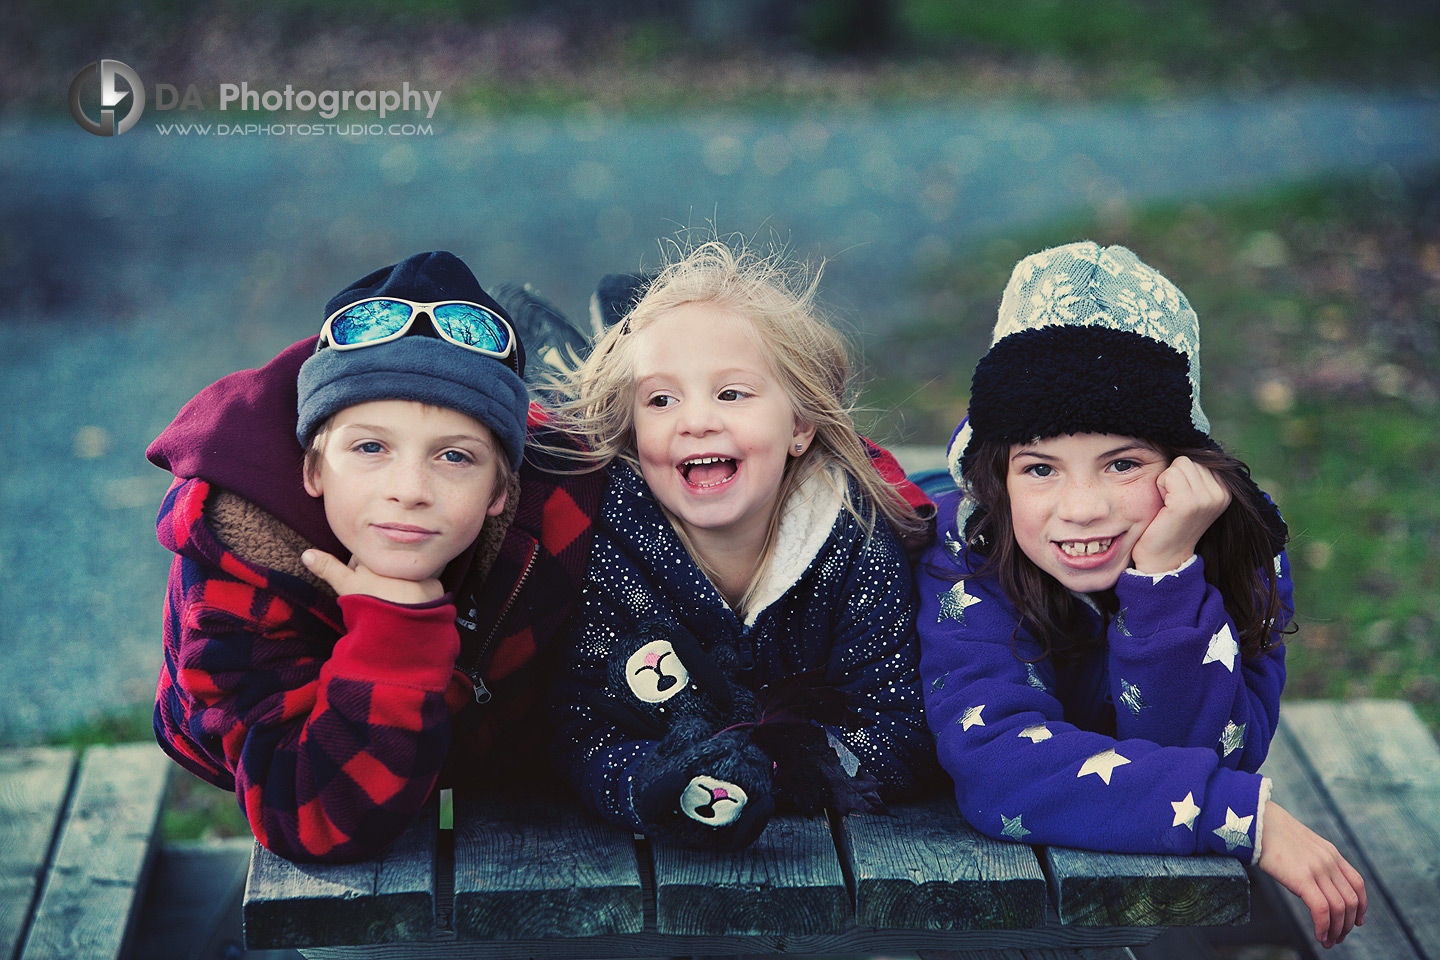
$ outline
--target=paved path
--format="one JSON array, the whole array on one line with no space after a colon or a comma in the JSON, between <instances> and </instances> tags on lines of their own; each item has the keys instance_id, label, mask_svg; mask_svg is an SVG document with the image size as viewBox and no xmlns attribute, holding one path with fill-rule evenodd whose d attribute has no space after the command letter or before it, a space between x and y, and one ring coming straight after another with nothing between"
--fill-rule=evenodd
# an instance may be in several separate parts
<instances>
[{"instance_id":1,"label":"paved path","mask_svg":"<svg viewBox=\"0 0 1440 960\"><path fill-rule=\"evenodd\" d=\"M358 142L331 137L159 136L153 113L120 139L93 138L70 124L0 126L0 326L0 402L7 411L0 469L0 659L0 741L29 737L150 699L158 663L160 600L168 556L154 541L152 523L166 477L143 461L142 448L200 386L234 368L254 365L316 328L327 296L364 272L419 249L450 248L469 261L485 284L527 278L568 311L581 311L598 274L655 261L656 238L715 218L723 231L776 232L802 254L830 257L826 293L867 336L878 336L908 314L908 280L917 266L981 237L1092 205L1219 195L1330 171L1361 171L1382 179L1440 160L1440 101L1319 94L1253 102L1198 101L1149 106L979 106L876 111L621 119L593 114L462 123L437 116L432 137L381 136Z\"/></svg>"}]
</instances>

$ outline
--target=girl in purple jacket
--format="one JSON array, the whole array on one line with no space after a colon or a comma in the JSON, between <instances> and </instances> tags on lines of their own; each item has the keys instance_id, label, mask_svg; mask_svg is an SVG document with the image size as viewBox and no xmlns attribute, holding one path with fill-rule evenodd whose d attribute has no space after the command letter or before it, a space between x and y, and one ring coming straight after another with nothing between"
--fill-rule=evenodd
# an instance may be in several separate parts
<instances>
[{"instance_id":1,"label":"girl in purple jacket","mask_svg":"<svg viewBox=\"0 0 1440 960\"><path fill-rule=\"evenodd\" d=\"M1258 773L1276 725L1284 673L1283 634L1293 613L1284 521L1241 464L1213 441L1199 401L1198 320L1183 294L1126 248L1085 242L1042 251L1019 262L1005 291L991 348L975 369L968 417L951 442L948 461L960 493L939 503L940 537L916 570L922 599L918 620L927 715L963 814L982 833L1029 842L1136 853L1228 853L1259 866L1306 902L1322 945L1337 943L1365 916L1364 881L1330 844L1269 799L1270 781Z\"/></svg>"}]
</instances>

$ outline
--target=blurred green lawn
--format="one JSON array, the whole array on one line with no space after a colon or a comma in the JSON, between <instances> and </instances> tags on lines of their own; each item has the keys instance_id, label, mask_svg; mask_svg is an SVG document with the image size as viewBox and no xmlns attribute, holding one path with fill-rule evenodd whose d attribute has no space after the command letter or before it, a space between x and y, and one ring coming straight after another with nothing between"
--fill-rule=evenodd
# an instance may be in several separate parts
<instances>
[{"instance_id":1,"label":"blurred green lawn","mask_svg":"<svg viewBox=\"0 0 1440 960\"><path fill-rule=\"evenodd\" d=\"M1289 641L1287 697L1399 697L1413 702L1433 730L1440 727L1440 466L1440 179L1440 170L1406 184L1387 177L1306 184L1216 203L1161 206L1064 222L979 244L948 261L931 264L916 277L925 314L866 350L865 430L888 443L944 443L965 409L970 372L986 346L1000 294L1014 262L1027 253L1081 237L1129 246L1184 290L1201 317L1203 399L1217 438L1251 466L1258 482L1278 500L1291 528L1299 630ZM167 839L244 835L246 828L233 797L180 772L164 819ZM81 744L150 738L149 704L55 738Z\"/></svg>"},{"instance_id":2,"label":"blurred green lawn","mask_svg":"<svg viewBox=\"0 0 1440 960\"><path fill-rule=\"evenodd\" d=\"M925 311L894 338L868 345L867 430L889 442L944 443L965 410L970 372L988 343L1000 295L1014 263L1027 253L1082 237L1129 246L1184 290L1201 318L1203 402L1218 439L1249 464L1259 483L1277 499L1290 527L1299 632L1289 640L1287 697L1399 697L1412 701L1433 729L1440 726L1440 438L1440 172L1407 183L1389 177L1308 184L1211 204L1166 205L1067 222L998 239L928 268L922 277Z\"/></svg>"},{"instance_id":3,"label":"blurred green lawn","mask_svg":"<svg viewBox=\"0 0 1440 960\"><path fill-rule=\"evenodd\" d=\"M102 0L19 0L0 9L0 99L8 108L50 110L81 61L97 52L202 83L246 75L252 82L283 78L298 85L402 79L445 90L447 107L475 112L556 110L582 103L635 112L736 106L800 109L820 102L858 105L997 96L1069 101L1080 97L1157 98L1231 90L1242 94L1312 84L1435 88L1440 85L1440 4L1426 0L1093 0L695 0L643 5L626 0L519 2L515 0L284 0L250 7L191 0L141 0L118 9Z\"/></svg>"},{"instance_id":4,"label":"blurred green lawn","mask_svg":"<svg viewBox=\"0 0 1440 960\"><path fill-rule=\"evenodd\" d=\"M0 12L0 95L9 109L54 109L54 95L94 51L162 66L177 76L240 68L255 78L406 78L438 87L470 110L551 109L587 102L633 110L766 105L796 109L824 101L867 103L989 97L1156 97L1221 89L1249 92L1299 84L1375 84L1433 91L1440 82L1440 6L1430 0L1092 0L1084 5L1050 0L893 0L882 45L861 29L863 0L757 0L734 9L789 8L788 24L765 35L732 25L730 36L696 35L694 12L728 7L718 0L673 4L693 17L624 16L625 2L523 4L506 0L287 0L246 11L211 2L143 0L118 11L100 0L21 0ZM943 443L964 411L970 371L984 348L1009 269L1025 253L1081 237L1129 245L1185 291L1202 318L1205 405L1216 432L1280 502L1291 528L1300 631L1290 642L1288 696L1400 696L1413 702L1433 728L1440 728L1440 497L1440 400L1440 173L1407 184L1390 177L1304 185L1224 202L1107 212L978 244L916 277L924 313L883 344L869 345L868 432L890 442ZM165 821L167 840L246 834L235 798L179 771ZM148 704L53 738L79 745L151 738Z\"/></svg>"}]
</instances>

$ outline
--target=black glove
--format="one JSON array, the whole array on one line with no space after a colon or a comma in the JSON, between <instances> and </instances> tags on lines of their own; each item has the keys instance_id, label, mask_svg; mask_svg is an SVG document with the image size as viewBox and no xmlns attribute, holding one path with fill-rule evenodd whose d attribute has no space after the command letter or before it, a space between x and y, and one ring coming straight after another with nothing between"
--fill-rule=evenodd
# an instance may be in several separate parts
<instances>
[{"instance_id":1,"label":"black glove","mask_svg":"<svg viewBox=\"0 0 1440 960\"><path fill-rule=\"evenodd\" d=\"M748 846L758 837L775 809L772 794L772 760L750 742L747 731L732 731L709 735L703 720L678 723L650 754L639 762L633 802L648 838L704 849L736 850Z\"/></svg>"}]
</instances>

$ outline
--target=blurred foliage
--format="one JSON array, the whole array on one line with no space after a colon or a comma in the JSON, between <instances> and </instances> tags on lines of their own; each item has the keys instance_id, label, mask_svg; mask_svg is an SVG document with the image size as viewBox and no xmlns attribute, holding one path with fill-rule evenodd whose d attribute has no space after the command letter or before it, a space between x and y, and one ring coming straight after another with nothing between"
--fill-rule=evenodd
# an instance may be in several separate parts
<instances>
[{"instance_id":1,"label":"blurred foliage","mask_svg":"<svg viewBox=\"0 0 1440 960\"><path fill-rule=\"evenodd\" d=\"M136 741L153 740L152 718L153 704L138 704L130 709L91 718L46 738L47 745L68 746L81 749L91 746L106 746Z\"/></svg>"},{"instance_id":2,"label":"blurred foliage","mask_svg":"<svg viewBox=\"0 0 1440 960\"><path fill-rule=\"evenodd\" d=\"M1293 186L1246 198L1100 213L992 241L961 257L933 264L918 278L925 314L866 352L872 374L864 400L873 413L866 431L892 442L944 443L965 411L970 374L988 342L998 302L1014 263L1030 252L1082 238L1127 245L1183 289L1201 317L1203 401L1216 437L1250 466L1256 478L1279 502L1290 525L1300 631L1290 647L1288 696L1399 696L1414 702L1431 726L1440 727L1440 497L1440 261L1440 171L1406 182L1384 169L1369 177Z\"/></svg>"},{"instance_id":3,"label":"blurred foliage","mask_svg":"<svg viewBox=\"0 0 1440 960\"><path fill-rule=\"evenodd\" d=\"M220 789L185 772L176 770L162 817L162 840L166 843L250 836L250 830L234 794Z\"/></svg>"},{"instance_id":4,"label":"blurred foliage","mask_svg":"<svg viewBox=\"0 0 1440 960\"><path fill-rule=\"evenodd\" d=\"M249 828L233 794L219 789L177 768L171 769L172 779L162 816L161 833L164 842L223 838L249 835ZM152 723L153 705L145 702L128 709L92 718L46 738L46 744L80 749L141 741L154 743Z\"/></svg>"},{"instance_id":5,"label":"blurred foliage","mask_svg":"<svg viewBox=\"0 0 1440 960\"><path fill-rule=\"evenodd\" d=\"M1104 64L1162 75L1191 76L1220 80L1242 77L1364 80L1402 77L1406 65L1432 63L1440 42L1440 6L1407 0L1358 4L1337 0L1261 0L1255 3L1236 0L1095 0L1082 4L1048 0L985 0L960 4L944 0L905 0L898 4L910 36L917 42L964 45L1018 54L1044 55L1095 65Z\"/></svg>"},{"instance_id":6,"label":"blurred foliage","mask_svg":"<svg viewBox=\"0 0 1440 960\"><path fill-rule=\"evenodd\" d=\"M1431 0L1378 0L1364 5L1338 0L1096 0L1083 4L1046 0L699 0L554 0L525 4L501 0L283 0L264 5L238 6L211 0L144 0L118 8L101 0L19 1L0 6L0 101L9 109L59 106L71 77L86 59L105 56L126 61L147 80L212 87L221 82L294 83L299 88L400 82L446 91L446 106L480 111L554 109L584 102L625 109L701 108L727 104L788 105L1017 96L1064 100L1088 96L1161 97L1222 87L1244 93L1314 82L1436 88L1440 83L1440 7Z\"/></svg>"}]
</instances>

